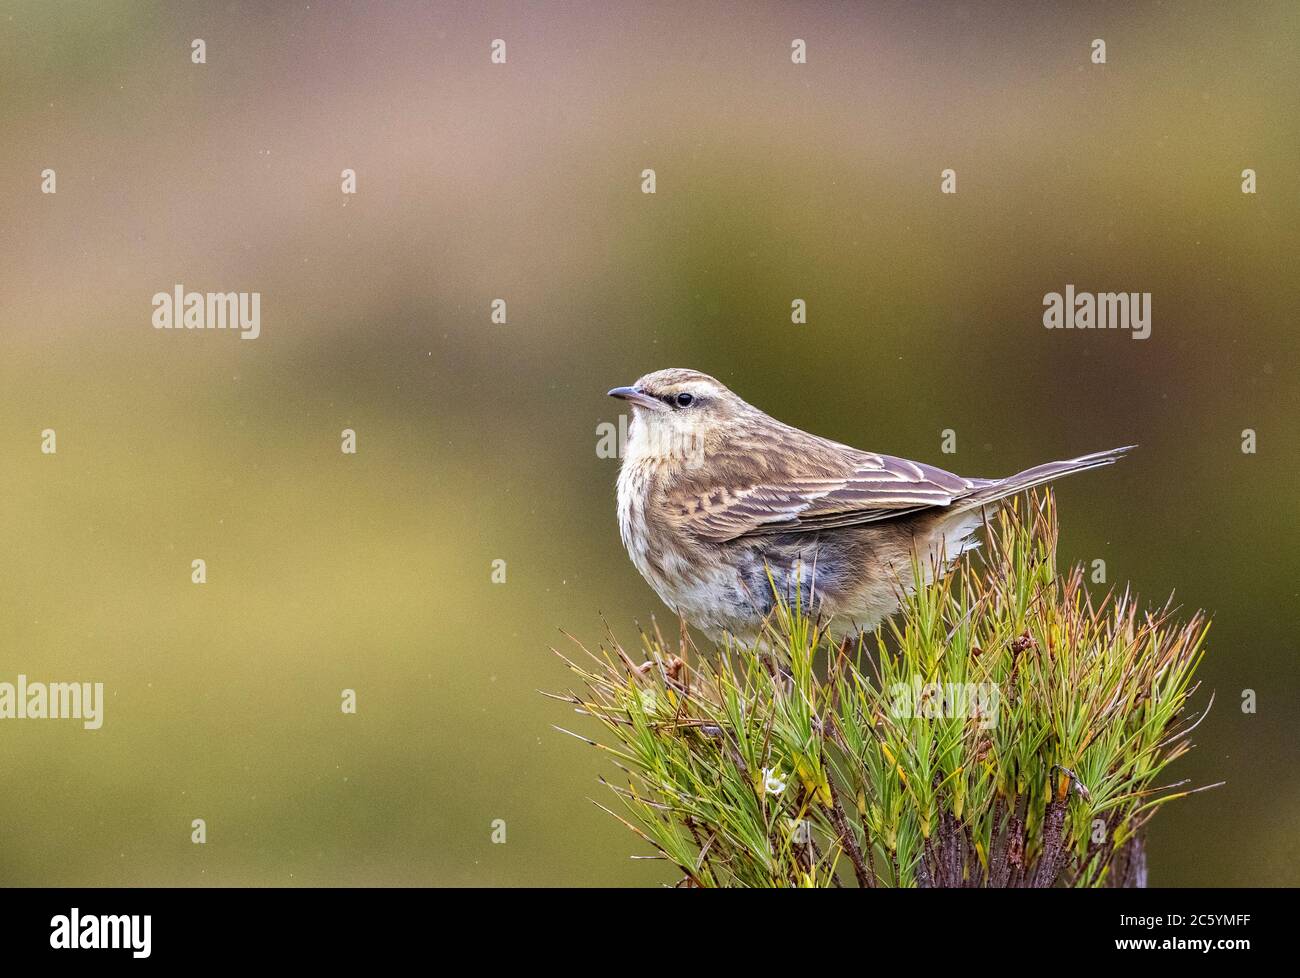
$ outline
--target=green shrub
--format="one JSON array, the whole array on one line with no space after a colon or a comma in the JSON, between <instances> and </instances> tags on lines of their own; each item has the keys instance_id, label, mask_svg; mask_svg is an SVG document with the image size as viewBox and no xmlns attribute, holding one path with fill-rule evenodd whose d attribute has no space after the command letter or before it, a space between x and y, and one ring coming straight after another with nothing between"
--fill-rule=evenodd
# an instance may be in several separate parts
<instances>
[{"instance_id":1,"label":"green shrub","mask_svg":"<svg viewBox=\"0 0 1300 978\"><path fill-rule=\"evenodd\" d=\"M1192 792L1156 786L1167 765L1189 749L1189 701L1208 623L1200 612L1177 624L1170 606L1141 614L1128 592L1091 599L1080 567L1063 576L1056 571L1057 522L1051 493L1019 499L991 520L984 549L963 557L951 572L905 596L899 613L858 644L837 644L803 610L780 601L757 647L727 646L701 656L685 631L670 644L656 626L642 636L642 665L612 638L595 653L562 657L580 680L581 691L561 697L604 728L595 745L622 770L613 787L625 811L612 813L677 869L685 886L1050 886L1145 885L1144 827L1162 803Z\"/></svg>"}]
</instances>

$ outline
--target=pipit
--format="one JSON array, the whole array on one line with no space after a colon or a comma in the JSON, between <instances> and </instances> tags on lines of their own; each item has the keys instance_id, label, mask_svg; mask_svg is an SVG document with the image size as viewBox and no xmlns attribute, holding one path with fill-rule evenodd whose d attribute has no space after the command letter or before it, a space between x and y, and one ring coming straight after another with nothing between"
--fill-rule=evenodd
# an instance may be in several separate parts
<instances>
[{"instance_id":1,"label":"pipit","mask_svg":"<svg viewBox=\"0 0 1300 978\"><path fill-rule=\"evenodd\" d=\"M824 620L836 639L869 629L898 609L901 591L914 587L913 554L926 575L944 572L953 559L979 542L974 535L991 510L1007 498L1067 474L1112 464L1132 446L1039 465L1003 479L966 478L926 464L853 448L784 424L743 400L716 379L690 369L665 369L645 375L634 384L607 392L630 403L632 414L617 490L620 535L633 563L669 608L716 641L728 634L749 642L757 638L778 594Z\"/></svg>"}]
</instances>

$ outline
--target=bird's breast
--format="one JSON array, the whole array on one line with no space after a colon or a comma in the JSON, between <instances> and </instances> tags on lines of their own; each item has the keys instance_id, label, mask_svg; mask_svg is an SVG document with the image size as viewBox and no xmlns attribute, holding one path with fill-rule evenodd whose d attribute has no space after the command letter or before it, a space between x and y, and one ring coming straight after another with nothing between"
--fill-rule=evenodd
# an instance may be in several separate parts
<instances>
[{"instance_id":1,"label":"bird's breast","mask_svg":"<svg viewBox=\"0 0 1300 978\"><path fill-rule=\"evenodd\" d=\"M681 610L684 598L699 582L702 567L696 548L669 516L659 495L658 483L663 474L660 466L654 459L630 458L625 460L618 481L618 512L620 535L632 562L664 602L675 611Z\"/></svg>"}]
</instances>

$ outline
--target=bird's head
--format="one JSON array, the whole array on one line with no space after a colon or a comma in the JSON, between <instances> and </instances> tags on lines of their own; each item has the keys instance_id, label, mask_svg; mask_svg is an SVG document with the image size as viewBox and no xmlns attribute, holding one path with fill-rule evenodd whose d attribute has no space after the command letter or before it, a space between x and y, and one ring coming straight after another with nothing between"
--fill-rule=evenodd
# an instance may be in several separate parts
<instances>
[{"instance_id":1,"label":"bird's head","mask_svg":"<svg viewBox=\"0 0 1300 978\"><path fill-rule=\"evenodd\" d=\"M646 374L630 386L613 388L608 395L628 401L632 408L632 423L629 429L628 454L647 455L659 458L678 458L690 463L724 439L731 423L755 410L715 378L694 370L671 368Z\"/></svg>"}]
</instances>

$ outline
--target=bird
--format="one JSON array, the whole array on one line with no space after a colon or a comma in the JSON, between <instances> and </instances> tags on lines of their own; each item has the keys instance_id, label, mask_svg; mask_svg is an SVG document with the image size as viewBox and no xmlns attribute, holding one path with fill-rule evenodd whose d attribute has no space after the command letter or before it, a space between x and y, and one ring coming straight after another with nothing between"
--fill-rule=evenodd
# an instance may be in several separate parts
<instances>
[{"instance_id":1,"label":"bird","mask_svg":"<svg viewBox=\"0 0 1300 978\"><path fill-rule=\"evenodd\" d=\"M901 592L915 587L913 565L942 573L961 554L980 543L975 532L1002 501L1065 475L1110 465L1136 446L1127 446L1033 467L1002 479L963 477L928 464L851 447L787 425L751 405L715 378L692 369L670 368L652 372L607 393L630 404L631 414L616 488L619 534L634 566L674 613L717 643L732 639L757 643L779 597L804 609L840 641L871 630L899 608Z\"/></svg>"}]
</instances>

